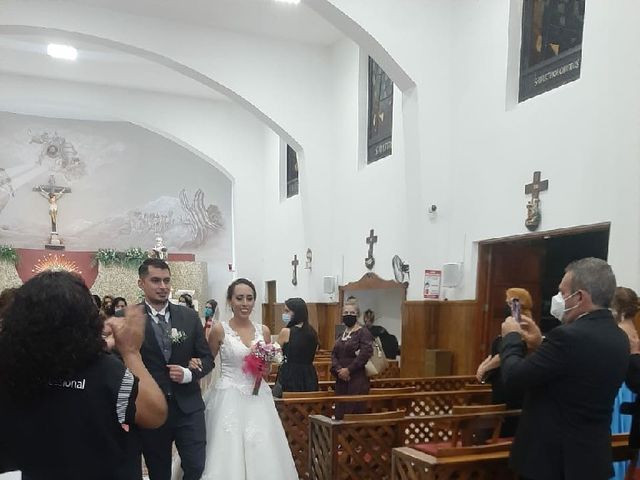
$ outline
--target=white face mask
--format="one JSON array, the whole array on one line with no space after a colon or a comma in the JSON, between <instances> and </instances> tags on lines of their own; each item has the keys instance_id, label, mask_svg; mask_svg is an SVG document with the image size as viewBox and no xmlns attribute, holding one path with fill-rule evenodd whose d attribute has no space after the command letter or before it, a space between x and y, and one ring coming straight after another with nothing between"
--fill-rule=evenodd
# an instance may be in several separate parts
<instances>
[{"instance_id":1,"label":"white face mask","mask_svg":"<svg viewBox=\"0 0 640 480\"><path fill-rule=\"evenodd\" d=\"M179 305L184 306L186 306L186 302L179 302Z\"/></svg>"},{"instance_id":2,"label":"white face mask","mask_svg":"<svg viewBox=\"0 0 640 480\"><path fill-rule=\"evenodd\" d=\"M282 316L282 322L286 325L288 325L291 320L291 315L287 313L283 313Z\"/></svg>"},{"instance_id":3,"label":"white face mask","mask_svg":"<svg viewBox=\"0 0 640 480\"><path fill-rule=\"evenodd\" d=\"M574 309L579 305L576 305L567 309L565 305L566 300L578 293L577 291L570 295L565 299L559 291L557 295L552 297L550 310L550 314L556 318L560 321L564 323L564 316L566 312Z\"/></svg>"}]
</instances>

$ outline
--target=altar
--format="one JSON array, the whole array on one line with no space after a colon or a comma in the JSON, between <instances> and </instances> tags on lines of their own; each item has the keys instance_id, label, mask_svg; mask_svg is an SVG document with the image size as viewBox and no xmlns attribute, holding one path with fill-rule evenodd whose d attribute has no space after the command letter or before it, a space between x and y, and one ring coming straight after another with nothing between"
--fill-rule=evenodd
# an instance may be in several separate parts
<instances>
[{"instance_id":1,"label":"altar","mask_svg":"<svg viewBox=\"0 0 640 480\"><path fill-rule=\"evenodd\" d=\"M45 270L64 270L76 273L82 277L92 293L101 297L108 295L124 297L129 304L138 303L142 297L142 292L137 284L138 279L137 264L120 262L103 262L95 258L97 252L83 251L53 251L49 249L26 249L16 248L15 253L15 261L0 258L0 290L11 287L18 287L35 275ZM193 297L202 306L207 301L208 279L206 262L196 261L195 255L190 253L169 253L167 261L172 273L172 291L185 290L195 290Z\"/></svg>"}]
</instances>

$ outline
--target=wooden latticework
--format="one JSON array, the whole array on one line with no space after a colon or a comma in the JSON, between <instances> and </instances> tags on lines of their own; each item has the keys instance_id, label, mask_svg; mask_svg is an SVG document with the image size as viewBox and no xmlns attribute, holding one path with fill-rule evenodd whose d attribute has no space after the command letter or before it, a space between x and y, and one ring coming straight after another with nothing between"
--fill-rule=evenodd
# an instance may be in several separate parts
<instances>
[{"instance_id":1,"label":"wooden latticework","mask_svg":"<svg viewBox=\"0 0 640 480\"><path fill-rule=\"evenodd\" d=\"M516 474L508 469L509 446L505 445L499 450L486 453L479 453L441 457L435 457L408 447L394 448L392 452L392 480L514 480L518 478ZM628 434L616 434L611 437L612 452L614 461L630 460L635 453L628 447Z\"/></svg>"},{"instance_id":2,"label":"wooden latticework","mask_svg":"<svg viewBox=\"0 0 640 480\"><path fill-rule=\"evenodd\" d=\"M461 457L454 463L438 464L433 457L409 448L395 448L392 454L392 480L399 480L515 480L519 477L508 468L508 448L498 454L496 459L496 454L488 455L473 455Z\"/></svg>"},{"instance_id":3,"label":"wooden latticework","mask_svg":"<svg viewBox=\"0 0 640 480\"><path fill-rule=\"evenodd\" d=\"M397 388L413 386L418 391L448 391L463 390L467 384L471 384L476 382L475 376L466 375L464 376L423 377L401 378L381 378L375 377L370 379L370 388ZM329 390L335 388L335 381L319 381L319 390ZM482 388L487 388L483 384Z\"/></svg>"},{"instance_id":4,"label":"wooden latticework","mask_svg":"<svg viewBox=\"0 0 640 480\"><path fill-rule=\"evenodd\" d=\"M452 433L448 428L447 416L418 417L371 421L366 420L345 422L335 421L323 416L311 416L310 456L311 478L319 480L362 478L389 479L391 475L392 449L403 445L445 441L451 437ZM415 434L421 429L420 434Z\"/></svg>"},{"instance_id":5,"label":"wooden latticework","mask_svg":"<svg viewBox=\"0 0 640 480\"><path fill-rule=\"evenodd\" d=\"M309 433L309 416L314 415L323 415L330 418L333 413L335 403L359 401L365 403L369 412L391 411L404 409L408 415L421 417L435 415L448 414L453 406L475 403L488 403L490 398L490 389L483 392L456 391L450 392L423 392L403 394L350 396L337 396L322 398L293 398L276 400L276 404L300 477L306 477L309 473L310 438ZM394 445L398 446L404 444L406 436L408 443L418 443L428 441L432 438L447 439L446 433L431 433L433 429L429 424L428 419L411 418L406 420L405 427L407 434L402 437L402 442ZM321 462L314 457L314 461Z\"/></svg>"}]
</instances>

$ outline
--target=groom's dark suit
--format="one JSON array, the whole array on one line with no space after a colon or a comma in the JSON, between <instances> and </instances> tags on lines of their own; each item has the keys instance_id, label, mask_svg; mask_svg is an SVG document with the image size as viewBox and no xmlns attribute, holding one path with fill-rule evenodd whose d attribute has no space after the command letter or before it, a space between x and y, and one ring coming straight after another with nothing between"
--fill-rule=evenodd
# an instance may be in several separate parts
<instances>
[{"instance_id":1,"label":"groom's dark suit","mask_svg":"<svg viewBox=\"0 0 640 480\"><path fill-rule=\"evenodd\" d=\"M214 363L212 355L204 336L203 326L196 312L191 309L169 303L167 309L167 324L159 325L163 320L153 316L149 307L143 303L147 311L147 325L145 331L145 339L141 348L143 362L167 398L169 413L167 421L161 428L153 430L141 430L142 447L151 480L171 480L172 441L175 441L181 460L185 480L199 480L205 465L205 444L206 438L204 418L204 406L198 381L212 370ZM168 365L179 365L186 368L193 357L202 359L202 370L191 370L192 381L183 385L170 379ZM164 347L167 351L163 352L162 327L175 333L173 340L165 341Z\"/></svg>"}]
</instances>

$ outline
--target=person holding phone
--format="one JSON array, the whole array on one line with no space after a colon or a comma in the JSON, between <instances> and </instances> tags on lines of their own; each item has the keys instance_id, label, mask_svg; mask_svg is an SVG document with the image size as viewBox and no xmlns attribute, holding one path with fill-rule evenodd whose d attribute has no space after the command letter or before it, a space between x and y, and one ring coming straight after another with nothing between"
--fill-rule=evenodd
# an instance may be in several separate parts
<instances>
[{"instance_id":1,"label":"person holding phone","mask_svg":"<svg viewBox=\"0 0 640 480\"><path fill-rule=\"evenodd\" d=\"M510 391L506 390L501 379L499 349L502 336L500 335L493 340L490 349L490 354L478 367L476 377L482 383L491 383L492 395L491 400L493 404L506 404L508 409L517 409L522 408L523 392L518 390ZM524 288L508 288L505 293L504 317L514 317L519 323L524 315L531 318L532 299L530 293ZM518 417L513 416L505 419L501 429L501 436L510 437L514 435L517 427Z\"/></svg>"}]
</instances>

